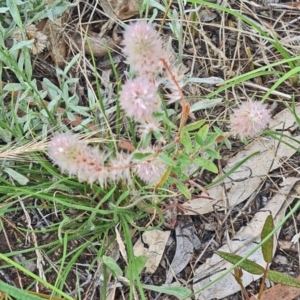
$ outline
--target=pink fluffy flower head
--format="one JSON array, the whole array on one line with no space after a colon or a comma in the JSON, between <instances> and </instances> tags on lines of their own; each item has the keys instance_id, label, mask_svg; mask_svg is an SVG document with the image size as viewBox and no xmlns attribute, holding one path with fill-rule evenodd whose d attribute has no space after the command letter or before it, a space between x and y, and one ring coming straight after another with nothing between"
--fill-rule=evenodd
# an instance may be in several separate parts
<instances>
[{"instance_id":1,"label":"pink fluffy flower head","mask_svg":"<svg viewBox=\"0 0 300 300\"><path fill-rule=\"evenodd\" d=\"M138 75L149 76L155 76L159 72L160 72L163 66L162 61L168 58L167 53L163 46L163 43L158 32L154 29L153 25L149 24L144 21L138 21L130 24L125 30L124 35L124 39L122 43L124 45L123 52L127 57L127 61L132 66L134 70Z\"/></svg>"},{"instance_id":2,"label":"pink fluffy flower head","mask_svg":"<svg viewBox=\"0 0 300 300\"><path fill-rule=\"evenodd\" d=\"M125 153L118 153L116 156L109 161L108 170L109 168L109 178L111 182L116 183L119 181L124 181L122 182L128 185L131 183L132 175L131 177L130 167L132 156Z\"/></svg>"},{"instance_id":3,"label":"pink fluffy flower head","mask_svg":"<svg viewBox=\"0 0 300 300\"><path fill-rule=\"evenodd\" d=\"M104 164L108 154L103 153L97 148L88 146L86 142L82 141L75 136L68 133L62 133L53 137L48 146L49 151L49 155L55 164L59 166L64 173L68 173L70 175L74 175L78 176L78 180L81 182L85 181L91 184L97 181L101 186L105 186L108 176L108 171Z\"/></svg>"},{"instance_id":4,"label":"pink fluffy flower head","mask_svg":"<svg viewBox=\"0 0 300 300\"><path fill-rule=\"evenodd\" d=\"M86 151L84 155L78 159L78 171L77 175L80 182L87 182L91 184L96 182L102 187L106 186L108 180L109 172L105 165L105 161L107 160L108 154L99 150L97 147L92 147L88 146Z\"/></svg>"},{"instance_id":5,"label":"pink fluffy flower head","mask_svg":"<svg viewBox=\"0 0 300 300\"><path fill-rule=\"evenodd\" d=\"M256 136L260 132L266 128L271 119L270 111L267 107L267 105L262 103L258 101L254 101L250 100L251 101L243 102L236 110L235 108L231 118L231 130L234 135L238 135L242 138L250 138Z\"/></svg>"},{"instance_id":6,"label":"pink fluffy flower head","mask_svg":"<svg viewBox=\"0 0 300 300\"><path fill-rule=\"evenodd\" d=\"M48 148L49 149L48 153L53 162L60 167L62 171L71 175L77 175L78 169L78 158L82 157L86 151L87 145L85 142L81 141L75 136L68 133L63 133L54 136L49 143Z\"/></svg>"},{"instance_id":7,"label":"pink fluffy flower head","mask_svg":"<svg viewBox=\"0 0 300 300\"><path fill-rule=\"evenodd\" d=\"M139 178L147 184L150 185L156 185L166 171L166 166L165 164L160 158L156 157L149 157L144 160L140 161L134 161L138 164L134 167L134 170ZM146 153L154 153L153 149L149 147L146 147L148 148L138 150L139 152Z\"/></svg>"},{"instance_id":8,"label":"pink fluffy flower head","mask_svg":"<svg viewBox=\"0 0 300 300\"><path fill-rule=\"evenodd\" d=\"M149 79L140 77L138 77L132 80L129 80L124 84L120 93L120 104L122 108L125 112L127 116L132 118L137 121L143 123L153 119L153 113L160 110L160 99L155 86Z\"/></svg>"}]
</instances>

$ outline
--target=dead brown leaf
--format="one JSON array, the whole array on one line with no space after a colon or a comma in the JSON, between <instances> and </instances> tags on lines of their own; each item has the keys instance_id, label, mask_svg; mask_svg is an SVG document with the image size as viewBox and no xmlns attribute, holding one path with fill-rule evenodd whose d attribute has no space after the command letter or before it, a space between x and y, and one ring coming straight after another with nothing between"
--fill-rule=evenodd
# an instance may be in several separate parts
<instances>
[{"instance_id":1,"label":"dead brown leaf","mask_svg":"<svg viewBox=\"0 0 300 300\"><path fill-rule=\"evenodd\" d=\"M28 40L32 40L34 41L32 45L31 46L31 50L30 50L33 55L36 55L42 52L43 52L46 47L47 41L47 36L43 33L42 32L37 30L37 27L33 24L29 24L25 26L25 30L26 36ZM16 41L21 42L22 40L22 35L20 29L17 27L14 31L12 35L12 36Z\"/></svg>"},{"instance_id":2,"label":"dead brown leaf","mask_svg":"<svg viewBox=\"0 0 300 300\"><path fill-rule=\"evenodd\" d=\"M280 240L278 242L279 249L284 251L289 250L287 251L292 251L296 253L298 253L298 250L295 244L290 241Z\"/></svg>"},{"instance_id":3,"label":"dead brown leaf","mask_svg":"<svg viewBox=\"0 0 300 300\"><path fill-rule=\"evenodd\" d=\"M294 199L293 193L291 192L294 186L300 179L288 176L277 193L270 200L265 207L258 211L249 223L244 227L230 240L219 249L218 250L237 254L243 257L253 249L259 243L261 239L260 235L266 218L270 213L272 214L275 227L284 217L287 209ZM205 263L201 265L195 270L194 285L194 291L198 291L207 284L211 282L222 274L225 270L231 268L232 264L224 260L219 255L214 254L211 258L207 259ZM227 275L202 291L195 299L199 300L222 299L240 290L240 286L231 274L227 274ZM266 265L260 248L249 256L249 259L262 266ZM243 270L243 284L245 287L262 276L260 275L253 275ZM274 250L276 250L275 244L279 231L278 232L274 239Z\"/></svg>"},{"instance_id":4,"label":"dead brown leaf","mask_svg":"<svg viewBox=\"0 0 300 300\"><path fill-rule=\"evenodd\" d=\"M122 139L121 138L118 142L118 147L123 150L129 151L130 152L134 152L135 150L135 148L131 141L126 140Z\"/></svg>"},{"instance_id":5,"label":"dead brown leaf","mask_svg":"<svg viewBox=\"0 0 300 300\"><path fill-rule=\"evenodd\" d=\"M149 231L145 231L139 239L134 246L134 252L135 256L145 255L148 259L145 265L145 272L148 274L153 274L157 268L160 262L165 249L166 244L170 235L170 231L154 230Z\"/></svg>"},{"instance_id":6,"label":"dead brown leaf","mask_svg":"<svg viewBox=\"0 0 300 300\"><path fill-rule=\"evenodd\" d=\"M276 140L270 137L259 137L247 146L236 155L230 159L223 170L223 174L228 173L230 169L246 157L258 151L261 152L252 157L223 181L224 185L216 185L208 190L209 194L214 200L199 198L193 199L183 204L183 207L192 208L186 212L192 214L204 214L213 211L215 206L219 209L225 209L226 207L233 207L246 199L258 189L259 185L263 183L269 172L281 166L284 161L285 161L295 153L298 146L297 142L292 141L284 136L281 141ZM294 115L289 109L285 109L275 116L270 123L270 129L281 131L287 136L291 133L286 129L294 130L296 122ZM300 113L300 104L295 107L297 115ZM293 139L300 141L300 136L294 136ZM217 178L221 176L220 174Z\"/></svg>"},{"instance_id":7,"label":"dead brown leaf","mask_svg":"<svg viewBox=\"0 0 300 300\"><path fill-rule=\"evenodd\" d=\"M90 55L91 53L96 57L101 57L107 54L108 53L108 49L113 50L111 49L116 49L119 44L121 41L121 37L116 37L116 39L111 38L111 37L106 35L102 36L99 34L96 35L92 33L89 33L88 41L82 36L78 34L74 37L74 41L78 48L80 49L84 48L85 53Z\"/></svg>"},{"instance_id":8,"label":"dead brown leaf","mask_svg":"<svg viewBox=\"0 0 300 300\"><path fill-rule=\"evenodd\" d=\"M260 300L271 300L269 299L276 300L292 300L299 296L300 294L300 288L290 287L292 286L286 286L281 284L277 284L271 288L264 291L261 296ZM257 300L257 297L253 296L249 299L252 300ZM300 281L300 275L296 278Z\"/></svg>"},{"instance_id":9,"label":"dead brown leaf","mask_svg":"<svg viewBox=\"0 0 300 300\"><path fill-rule=\"evenodd\" d=\"M139 11L138 4L136 0L101 0L100 4L105 12L109 18L122 20L127 19L139 13Z\"/></svg>"},{"instance_id":10,"label":"dead brown leaf","mask_svg":"<svg viewBox=\"0 0 300 300\"><path fill-rule=\"evenodd\" d=\"M67 49L65 41L61 38L60 29L60 27L56 24L48 20L48 21L43 31L44 34L48 36L49 43L48 47L50 55L56 66L63 67L65 64L67 53Z\"/></svg>"},{"instance_id":11,"label":"dead brown leaf","mask_svg":"<svg viewBox=\"0 0 300 300\"><path fill-rule=\"evenodd\" d=\"M170 266L170 268L167 274L166 284L170 284L172 281L174 276L182 271L187 265L190 261L193 255L193 251L194 247L193 242L193 237L191 236L193 229L193 223L189 216L179 216L178 218L177 225L175 229L176 239L176 248L175 255Z\"/></svg>"},{"instance_id":12,"label":"dead brown leaf","mask_svg":"<svg viewBox=\"0 0 300 300\"><path fill-rule=\"evenodd\" d=\"M61 18L55 18L54 22L48 19L43 29L43 34L45 34L48 38L49 43L48 44L48 49L51 57L53 61L57 66L62 67L65 65L67 53L67 46L65 40L63 39L64 25L68 17L68 12L66 11Z\"/></svg>"}]
</instances>

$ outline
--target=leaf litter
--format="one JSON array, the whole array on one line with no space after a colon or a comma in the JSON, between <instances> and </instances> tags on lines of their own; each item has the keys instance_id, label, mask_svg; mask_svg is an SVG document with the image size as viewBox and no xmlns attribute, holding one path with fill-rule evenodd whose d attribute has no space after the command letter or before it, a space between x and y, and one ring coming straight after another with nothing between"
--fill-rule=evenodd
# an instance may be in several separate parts
<instances>
[{"instance_id":1,"label":"leaf litter","mask_svg":"<svg viewBox=\"0 0 300 300\"><path fill-rule=\"evenodd\" d=\"M232 239L227 241L225 245L218 249L218 250L237 254L241 256L244 256L252 250L260 241L260 236L266 217L271 213L274 219L274 225L276 226L283 218L285 216L286 210L294 199L294 197L289 197L287 196L291 191L299 178L292 178L286 178L283 186L268 203L265 207L256 213L250 222L237 233ZM209 284L232 266L232 264L222 259L216 253L195 271L194 283L193 288L195 292L198 291L207 284ZM221 299L240 290L240 286L239 285L231 274L227 274L227 275L210 286L200 293L198 293L197 300L209 300L214 298ZM264 267L265 262L260 248L249 257L249 259ZM243 282L245 287L262 276L260 275L253 275L243 270ZM275 246L273 250L277 250ZM277 231L277 236L280 234Z\"/></svg>"},{"instance_id":2,"label":"leaf litter","mask_svg":"<svg viewBox=\"0 0 300 300\"><path fill-rule=\"evenodd\" d=\"M206 199L201 197L188 201L181 206L188 208L186 214L205 214L214 211L214 207L222 210L231 209L238 204L246 200L251 194L255 192L258 188L265 180L270 172L281 166L283 162L292 156L296 152L299 147L298 143L282 136L281 142L270 137L258 137L253 142L248 145L236 155L229 160L221 175L217 176L213 181L215 181L223 175L229 173L231 169L243 160L254 153L259 152L248 160L240 167L226 178L219 184L207 190L209 196L214 200ZM295 118L288 108L276 115L270 125L270 129L277 130L290 137L290 131L296 123ZM300 115L300 104L296 108L296 113ZM293 136L294 140L300 141L300 136Z\"/></svg>"},{"instance_id":3,"label":"leaf litter","mask_svg":"<svg viewBox=\"0 0 300 300\"><path fill-rule=\"evenodd\" d=\"M148 228L148 231L145 231L134 245L134 253L136 257L143 255L147 257L148 259L145 265L145 274L153 274L156 270L161 261L162 257L164 253L167 242L170 235L170 231L164 231L156 229L157 230L151 230L151 228Z\"/></svg>"}]
</instances>

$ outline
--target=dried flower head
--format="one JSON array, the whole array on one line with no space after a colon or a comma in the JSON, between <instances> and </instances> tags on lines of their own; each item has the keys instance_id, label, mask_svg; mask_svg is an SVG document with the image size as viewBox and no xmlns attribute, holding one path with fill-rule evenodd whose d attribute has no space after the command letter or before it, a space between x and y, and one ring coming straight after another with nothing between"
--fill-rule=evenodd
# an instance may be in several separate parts
<instances>
[{"instance_id":1,"label":"dried flower head","mask_svg":"<svg viewBox=\"0 0 300 300\"><path fill-rule=\"evenodd\" d=\"M48 39L46 35L40 31L36 31L38 30L34 24L30 24L25 26L25 30L26 36L28 40L34 40L34 41L31 47L31 53L35 55L36 55L42 52L46 47L47 43L47 39ZM16 41L21 42L22 40L22 36L21 32L19 28L15 28L17 29L13 32L12 36Z\"/></svg>"},{"instance_id":2,"label":"dried flower head","mask_svg":"<svg viewBox=\"0 0 300 300\"><path fill-rule=\"evenodd\" d=\"M270 111L267 107L267 105L257 101L250 100L242 103L236 110L235 108L231 117L231 130L234 135L238 135L242 138L253 137L266 128L271 119Z\"/></svg>"},{"instance_id":3,"label":"dried flower head","mask_svg":"<svg viewBox=\"0 0 300 300\"><path fill-rule=\"evenodd\" d=\"M154 29L153 25L149 24L144 21L138 21L131 24L125 29L124 35L124 39L122 43L124 45L123 52L127 57L127 61L133 68L135 72L139 75L154 77L163 67L162 60L166 60L168 56L162 41L158 32Z\"/></svg>"},{"instance_id":4,"label":"dried flower head","mask_svg":"<svg viewBox=\"0 0 300 300\"><path fill-rule=\"evenodd\" d=\"M134 170L139 178L147 184L150 185L156 185L166 171L166 166L164 162L158 157L156 156L152 156L154 157L148 157L144 160L140 161L135 161L136 165L134 168ZM139 149L138 151L142 153L154 153L154 152L153 148L148 147L144 149Z\"/></svg>"},{"instance_id":5,"label":"dried flower head","mask_svg":"<svg viewBox=\"0 0 300 300\"><path fill-rule=\"evenodd\" d=\"M155 86L150 80L146 78L139 77L132 80L129 80L124 84L120 93L120 104L122 108L125 112L128 117L132 117L133 119L142 123L153 120L152 116L154 112L158 111L162 108L160 106L161 102Z\"/></svg>"}]
</instances>

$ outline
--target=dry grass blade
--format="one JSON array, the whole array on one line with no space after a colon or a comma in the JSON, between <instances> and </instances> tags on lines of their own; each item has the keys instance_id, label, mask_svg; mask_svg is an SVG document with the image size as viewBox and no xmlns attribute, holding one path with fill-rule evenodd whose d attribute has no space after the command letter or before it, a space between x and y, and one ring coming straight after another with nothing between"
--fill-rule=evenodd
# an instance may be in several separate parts
<instances>
[{"instance_id":1,"label":"dry grass blade","mask_svg":"<svg viewBox=\"0 0 300 300\"><path fill-rule=\"evenodd\" d=\"M0 159L5 160L12 160L21 161L25 159L27 154L35 152L44 151L47 149L47 142L43 141L33 141L21 146L14 146L10 148L6 149L0 149Z\"/></svg>"}]
</instances>

